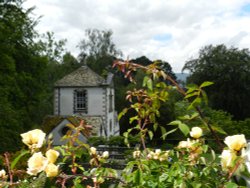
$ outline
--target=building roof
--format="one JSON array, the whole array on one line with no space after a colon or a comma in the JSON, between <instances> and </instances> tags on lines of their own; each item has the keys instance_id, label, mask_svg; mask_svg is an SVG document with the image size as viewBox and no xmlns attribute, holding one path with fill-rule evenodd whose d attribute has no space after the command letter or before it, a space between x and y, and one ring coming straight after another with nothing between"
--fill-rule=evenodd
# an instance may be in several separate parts
<instances>
[{"instance_id":1,"label":"building roof","mask_svg":"<svg viewBox=\"0 0 250 188\"><path fill-rule=\"evenodd\" d=\"M93 71L87 66L81 66L81 67L59 80L55 83L55 87L93 87L97 86L106 85L107 83L105 79Z\"/></svg>"},{"instance_id":2,"label":"building roof","mask_svg":"<svg viewBox=\"0 0 250 188\"><path fill-rule=\"evenodd\" d=\"M92 126L90 131L92 136L96 136L98 134L100 127L103 123L102 118L99 116L60 116L54 115L56 116L46 116L43 121L41 128L46 134L48 134L65 119L69 121L72 125L76 127L79 126L80 122L80 120L85 120L85 124ZM86 135L86 132L83 134Z\"/></svg>"}]
</instances>

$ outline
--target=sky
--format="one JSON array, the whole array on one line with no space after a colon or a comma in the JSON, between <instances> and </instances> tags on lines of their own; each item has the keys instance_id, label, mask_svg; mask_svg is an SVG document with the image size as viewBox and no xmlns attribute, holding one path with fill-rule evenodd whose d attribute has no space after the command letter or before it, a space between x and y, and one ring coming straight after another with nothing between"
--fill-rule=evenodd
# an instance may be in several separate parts
<instances>
[{"instance_id":1,"label":"sky","mask_svg":"<svg viewBox=\"0 0 250 188\"><path fill-rule=\"evenodd\" d=\"M133 59L144 55L151 60L155 60L159 59L169 62L172 67L174 72L180 72L186 61L198 57L199 51L203 46L210 45L224 44L229 47L233 46L241 49L250 47L250 0L148 0L26 0L23 7L27 8L32 6L36 7L33 13L34 17L42 16L39 23L36 28L39 33L44 33L48 31L54 32L56 40L67 39L66 47L70 52L76 56L80 53L77 46L81 40L85 38L85 29L113 30L112 38L117 48L122 51L124 59Z\"/></svg>"}]
</instances>

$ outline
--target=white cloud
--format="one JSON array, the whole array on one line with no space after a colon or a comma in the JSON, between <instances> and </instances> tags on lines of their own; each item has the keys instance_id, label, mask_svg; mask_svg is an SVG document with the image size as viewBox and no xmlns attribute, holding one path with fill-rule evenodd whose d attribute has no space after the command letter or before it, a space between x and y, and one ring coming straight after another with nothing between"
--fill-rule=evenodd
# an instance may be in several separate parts
<instances>
[{"instance_id":1,"label":"white cloud","mask_svg":"<svg viewBox=\"0 0 250 188\"><path fill-rule=\"evenodd\" d=\"M119 49L121 49L126 57L135 58L144 55L151 59L161 59L169 62L176 72L180 72L183 66L185 61L192 57L197 56L199 49L203 46L210 44L219 44L224 43L228 45L233 45L237 47L249 47L250 43L250 27L248 27L250 21L249 12L241 8L245 5L250 5L250 0L212 0L208 1L204 0L199 1L183 0L170 0L166 1L162 0L139 0L135 1L129 0L63 0L46 0L32 1L30 0L25 3L26 8L36 4L35 15L44 15L40 23L37 28L40 32L53 31L58 39L67 38L68 42L68 49L75 54L79 53L76 46L84 36L85 30L89 28L106 29L111 29L113 32L113 39ZM162 41L155 40L155 36L163 36L167 34L170 36L169 40L162 39Z\"/></svg>"}]
</instances>

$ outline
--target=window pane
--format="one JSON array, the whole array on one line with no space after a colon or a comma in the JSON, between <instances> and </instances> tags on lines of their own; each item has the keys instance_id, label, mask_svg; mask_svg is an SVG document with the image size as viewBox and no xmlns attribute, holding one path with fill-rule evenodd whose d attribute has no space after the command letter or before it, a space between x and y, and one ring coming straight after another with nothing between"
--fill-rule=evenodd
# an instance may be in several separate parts
<instances>
[{"instance_id":1,"label":"window pane","mask_svg":"<svg viewBox=\"0 0 250 188\"><path fill-rule=\"evenodd\" d=\"M75 105L74 104L75 108L74 106L75 109L75 112L78 112L87 113L87 94L86 90L76 90L75 93L75 97L74 101Z\"/></svg>"}]
</instances>

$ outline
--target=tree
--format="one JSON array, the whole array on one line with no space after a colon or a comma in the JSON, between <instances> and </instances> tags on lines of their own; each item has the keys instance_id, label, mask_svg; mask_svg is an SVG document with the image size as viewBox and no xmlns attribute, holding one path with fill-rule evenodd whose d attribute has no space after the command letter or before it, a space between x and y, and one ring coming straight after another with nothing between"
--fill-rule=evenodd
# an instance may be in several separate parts
<instances>
[{"instance_id":1,"label":"tree","mask_svg":"<svg viewBox=\"0 0 250 188\"><path fill-rule=\"evenodd\" d=\"M33 28L37 21L29 19L29 14L33 9L24 10L21 5L23 1L19 0L14 1L1 1L0 4L0 50L0 61L1 65L0 72L0 116L0 142L4 144L1 147L0 152L6 150L15 150L18 146L18 134L26 129L30 128L34 122L33 121L33 115L38 113L32 108L38 105L38 97L44 92L40 92L39 75L41 74L45 64L43 64L42 59L38 58L35 51L31 52L34 43L33 40L36 35ZM35 75L39 79L33 79ZM33 111L33 113L28 114Z\"/></svg>"},{"instance_id":2,"label":"tree","mask_svg":"<svg viewBox=\"0 0 250 188\"><path fill-rule=\"evenodd\" d=\"M212 107L216 109L221 109L230 113L233 115L234 119L243 119L250 116L250 102L249 98L250 94L250 54L248 49L244 49L240 50L234 47L228 48L224 45L220 45L214 46L210 45L201 49L198 58L187 61L182 70L189 70L191 74L187 81L189 83L200 84L205 81L210 81L214 82L214 85L208 88L207 91Z\"/></svg>"},{"instance_id":3,"label":"tree","mask_svg":"<svg viewBox=\"0 0 250 188\"><path fill-rule=\"evenodd\" d=\"M112 40L112 34L113 34L111 30L107 30L87 29L85 32L85 39L81 40L79 44L80 52L79 56L79 60L81 63L83 62L89 66L92 69L99 74L103 74L105 75L107 71L111 71L112 64L115 59L122 54L120 50L117 49L113 41Z\"/></svg>"},{"instance_id":4,"label":"tree","mask_svg":"<svg viewBox=\"0 0 250 188\"><path fill-rule=\"evenodd\" d=\"M116 56L121 55L121 51L117 50L115 45L113 41L112 40L112 34L113 34L111 30L106 30L108 31L102 30L102 31L95 29L88 29L85 31L86 39L84 39L80 42L79 47L81 51L81 52L79 56L83 61L86 57L94 57L96 60L98 57L109 56Z\"/></svg>"}]
</instances>

